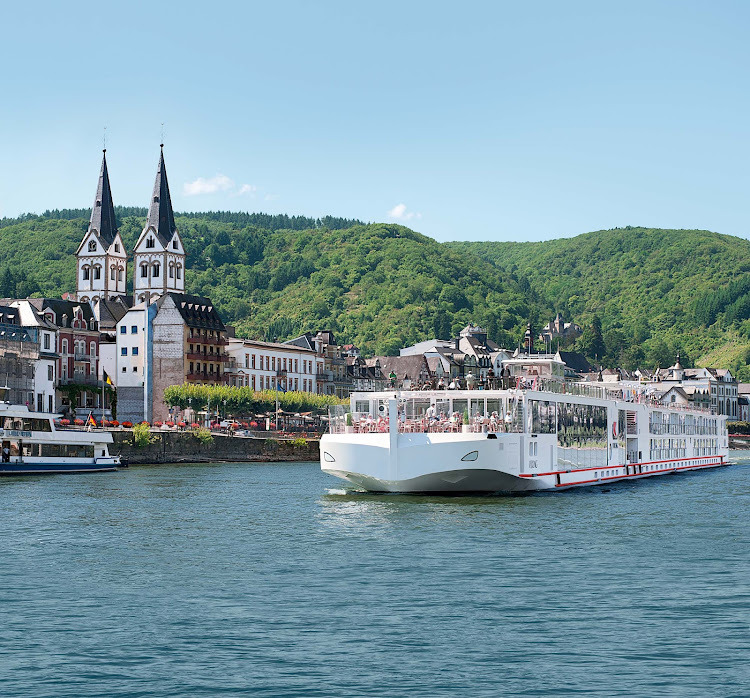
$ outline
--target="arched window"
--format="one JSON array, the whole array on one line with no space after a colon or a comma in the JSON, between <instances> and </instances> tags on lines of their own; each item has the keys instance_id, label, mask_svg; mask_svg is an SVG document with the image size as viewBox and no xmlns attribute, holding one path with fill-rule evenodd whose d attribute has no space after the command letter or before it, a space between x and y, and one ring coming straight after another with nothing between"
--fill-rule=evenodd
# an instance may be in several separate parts
<instances>
[{"instance_id":1,"label":"arched window","mask_svg":"<svg viewBox=\"0 0 750 698\"><path fill-rule=\"evenodd\" d=\"M124 268L120 267L118 269L118 281L122 281L123 279L123 269Z\"/></svg>"},{"instance_id":2,"label":"arched window","mask_svg":"<svg viewBox=\"0 0 750 698\"><path fill-rule=\"evenodd\" d=\"M68 353L68 341L67 339L63 339L61 343L61 353L67 355Z\"/></svg>"},{"instance_id":3,"label":"arched window","mask_svg":"<svg viewBox=\"0 0 750 698\"><path fill-rule=\"evenodd\" d=\"M139 298L139 302L144 302L146 299L146 295L144 294L140 294Z\"/></svg>"},{"instance_id":4,"label":"arched window","mask_svg":"<svg viewBox=\"0 0 750 698\"><path fill-rule=\"evenodd\" d=\"M90 240L88 244L88 250L91 251L96 251L97 248L97 244L95 240Z\"/></svg>"},{"instance_id":5,"label":"arched window","mask_svg":"<svg viewBox=\"0 0 750 698\"><path fill-rule=\"evenodd\" d=\"M159 277L160 273L160 264L157 262L152 264L152 277L156 278Z\"/></svg>"},{"instance_id":6,"label":"arched window","mask_svg":"<svg viewBox=\"0 0 750 698\"><path fill-rule=\"evenodd\" d=\"M174 264L170 262L168 272L169 278L174 278Z\"/></svg>"},{"instance_id":7,"label":"arched window","mask_svg":"<svg viewBox=\"0 0 750 698\"><path fill-rule=\"evenodd\" d=\"M96 264L93 268L93 272L94 272L93 277L96 281L97 280L101 279L101 266Z\"/></svg>"},{"instance_id":8,"label":"arched window","mask_svg":"<svg viewBox=\"0 0 750 698\"><path fill-rule=\"evenodd\" d=\"M180 264L179 263L176 267L176 277L177 279L181 279L182 269L182 265Z\"/></svg>"},{"instance_id":9,"label":"arched window","mask_svg":"<svg viewBox=\"0 0 750 698\"><path fill-rule=\"evenodd\" d=\"M97 353L96 348L96 343L92 341L91 343L90 341L90 352L89 352L92 358L95 358Z\"/></svg>"},{"instance_id":10,"label":"arched window","mask_svg":"<svg viewBox=\"0 0 750 698\"><path fill-rule=\"evenodd\" d=\"M89 280L90 278L90 269L87 265L82 268L82 279L85 280Z\"/></svg>"},{"instance_id":11,"label":"arched window","mask_svg":"<svg viewBox=\"0 0 750 698\"><path fill-rule=\"evenodd\" d=\"M148 276L148 266L146 263L142 263L140 267L141 271L141 277L143 278L147 278Z\"/></svg>"},{"instance_id":12,"label":"arched window","mask_svg":"<svg viewBox=\"0 0 750 698\"><path fill-rule=\"evenodd\" d=\"M146 247L149 248L154 248L155 246L155 242L153 237L149 237L146 242Z\"/></svg>"},{"instance_id":13,"label":"arched window","mask_svg":"<svg viewBox=\"0 0 750 698\"><path fill-rule=\"evenodd\" d=\"M113 282L116 278L116 269L114 265L111 266L110 277Z\"/></svg>"}]
</instances>

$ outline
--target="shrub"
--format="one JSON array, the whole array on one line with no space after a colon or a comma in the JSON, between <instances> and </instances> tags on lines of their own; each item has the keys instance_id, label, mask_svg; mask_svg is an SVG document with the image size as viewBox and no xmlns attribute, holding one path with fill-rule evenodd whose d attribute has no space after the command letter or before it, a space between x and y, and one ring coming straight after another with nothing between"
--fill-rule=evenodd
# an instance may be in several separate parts
<instances>
[{"instance_id":1,"label":"shrub","mask_svg":"<svg viewBox=\"0 0 750 698\"><path fill-rule=\"evenodd\" d=\"M307 445L307 440L303 438L296 438L289 441L289 443L294 447L306 447Z\"/></svg>"},{"instance_id":2,"label":"shrub","mask_svg":"<svg viewBox=\"0 0 750 698\"><path fill-rule=\"evenodd\" d=\"M208 429L199 427L195 432L196 437L202 444L207 445L212 443L214 438L210 431Z\"/></svg>"},{"instance_id":3,"label":"shrub","mask_svg":"<svg viewBox=\"0 0 750 698\"><path fill-rule=\"evenodd\" d=\"M147 422L143 422L133 427L133 438L134 442L137 447L144 447L156 441L156 437L151 435L149 426Z\"/></svg>"},{"instance_id":4,"label":"shrub","mask_svg":"<svg viewBox=\"0 0 750 698\"><path fill-rule=\"evenodd\" d=\"M198 429L200 428L200 424L196 422L194 422L189 426L193 429Z\"/></svg>"}]
</instances>

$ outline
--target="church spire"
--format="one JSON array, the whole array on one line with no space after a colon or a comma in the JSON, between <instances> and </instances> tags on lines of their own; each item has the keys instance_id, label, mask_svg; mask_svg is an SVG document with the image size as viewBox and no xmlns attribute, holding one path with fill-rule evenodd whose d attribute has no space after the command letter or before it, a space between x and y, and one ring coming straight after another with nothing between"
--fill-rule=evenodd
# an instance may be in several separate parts
<instances>
[{"instance_id":1,"label":"church spire","mask_svg":"<svg viewBox=\"0 0 750 698\"><path fill-rule=\"evenodd\" d=\"M176 229L163 154L163 144L161 144L160 158L146 225L147 228L153 228L165 248L169 242Z\"/></svg>"},{"instance_id":2,"label":"church spire","mask_svg":"<svg viewBox=\"0 0 750 698\"><path fill-rule=\"evenodd\" d=\"M106 161L106 149L104 149L102 163L95 200L92 210L89 227L89 231L95 230L104 243L106 250L113 243L117 233L117 227Z\"/></svg>"}]
</instances>

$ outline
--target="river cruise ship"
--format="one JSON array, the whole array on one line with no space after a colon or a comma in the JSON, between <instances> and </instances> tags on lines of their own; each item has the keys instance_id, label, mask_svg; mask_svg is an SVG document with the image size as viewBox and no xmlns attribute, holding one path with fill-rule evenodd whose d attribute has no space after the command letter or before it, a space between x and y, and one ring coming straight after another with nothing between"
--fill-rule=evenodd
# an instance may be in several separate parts
<instances>
[{"instance_id":1,"label":"river cruise ship","mask_svg":"<svg viewBox=\"0 0 750 698\"><path fill-rule=\"evenodd\" d=\"M2 428L2 440L0 464L0 475L18 475L60 473L97 472L116 470L120 464L120 456L109 454L109 446L114 442L110 432L97 430L60 429L56 427L54 414L29 411L28 407L0 402L0 424Z\"/></svg>"},{"instance_id":2,"label":"river cruise ship","mask_svg":"<svg viewBox=\"0 0 750 698\"><path fill-rule=\"evenodd\" d=\"M727 417L700 410L657 404L642 394L634 394L612 385L567 382L556 377L543 379L515 376L512 388L481 390L420 390L352 393L349 413L343 407L331 408L329 432L320 439L321 469L367 491L409 493L518 493L598 485L728 465Z\"/></svg>"}]
</instances>

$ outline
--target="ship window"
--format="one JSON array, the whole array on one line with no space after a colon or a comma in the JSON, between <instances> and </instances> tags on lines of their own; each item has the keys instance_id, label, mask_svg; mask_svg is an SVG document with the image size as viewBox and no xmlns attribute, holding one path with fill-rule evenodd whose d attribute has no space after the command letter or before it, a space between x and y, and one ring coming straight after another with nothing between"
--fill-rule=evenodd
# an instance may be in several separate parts
<instances>
[{"instance_id":1,"label":"ship window","mask_svg":"<svg viewBox=\"0 0 750 698\"><path fill-rule=\"evenodd\" d=\"M324 460L327 462L335 462L335 458L330 454L328 452L324 452Z\"/></svg>"},{"instance_id":2,"label":"ship window","mask_svg":"<svg viewBox=\"0 0 750 698\"><path fill-rule=\"evenodd\" d=\"M476 461L478 457L478 451L472 451L464 456L461 460L464 461Z\"/></svg>"},{"instance_id":3,"label":"ship window","mask_svg":"<svg viewBox=\"0 0 750 698\"><path fill-rule=\"evenodd\" d=\"M556 430L556 403L547 401L531 400L532 427L531 432L538 434L553 434Z\"/></svg>"}]
</instances>

